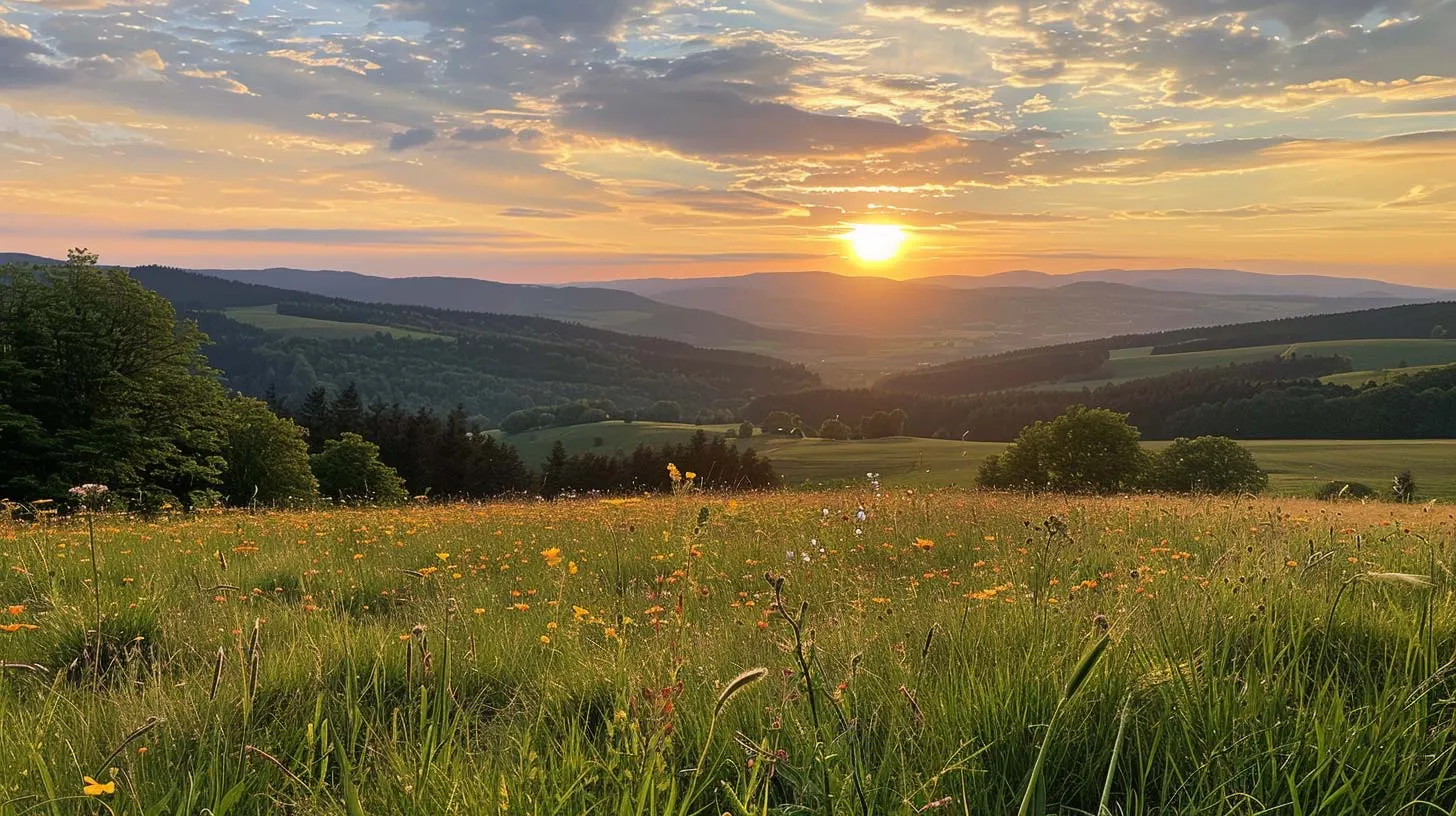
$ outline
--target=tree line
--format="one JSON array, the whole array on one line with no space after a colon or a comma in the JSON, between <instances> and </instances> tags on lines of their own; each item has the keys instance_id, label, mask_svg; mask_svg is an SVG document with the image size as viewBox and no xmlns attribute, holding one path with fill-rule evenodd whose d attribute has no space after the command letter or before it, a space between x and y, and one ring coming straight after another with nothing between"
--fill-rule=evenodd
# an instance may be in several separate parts
<instances>
[{"instance_id":1,"label":"tree line","mask_svg":"<svg viewBox=\"0 0 1456 816\"><path fill-rule=\"evenodd\" d=\"M1051 420L1076 404L1126 413L1148 439L1167 440L1208 435L1253 438L1318 439L1445 438L1456 436L1456 369L1439 369L1403 377L1389 384L1354 388L1320 383L1319 377L1351 370L1349 359L1341 357L1294 356L1183 371L1083 390L1019 390L951 397L870 390L817 389L755 398L740 413L770 429L789 416L799 428L812 429L833 418L902 410L908 415L903 432L912 436L1010 442L1029 424Z\"/></svg>"}]
</instances>

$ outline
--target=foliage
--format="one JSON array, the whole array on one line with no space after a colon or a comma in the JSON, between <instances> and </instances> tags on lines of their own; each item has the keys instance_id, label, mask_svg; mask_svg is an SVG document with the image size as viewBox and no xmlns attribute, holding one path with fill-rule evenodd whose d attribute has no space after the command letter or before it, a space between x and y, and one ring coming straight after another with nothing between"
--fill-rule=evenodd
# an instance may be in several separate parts
<instances>
[{"instance_id":1,"label":"foliage","mask_svg":"<svg viewBox=\"0 0 1456 816\"><path fill-rule=\"evenodd\" d=\"M617 452L609 455L587 452L569 456L560 440L554 445L542 470L542 495L549 499L565 494L600 493L613 494L652 492L671 492L675 486L669 475L669 465L695 474L694 487L706 490L753 490L780 487L781 480L769 460L760 458L752 448L740 450L720 436L711 437L700 429L684 443L667 444L657 448L641 445L629 453Z\"/></svg>"},{"instance_id":2,"label":"foliage","mask_svg":"<svg viewBox=\"0 0 1456 816\"><path fill-rule=\"evenodd\" d=\"M1090 377L1109 360L1109 350L1105 348L1070 347L1016 351L985 357L979 357L901 373L880 380L875 386L877 390L948 396L977 393L1024 387L1044 383Z\"/></svg>"},{"instance_id":3,"label":"foliage","mask_svg":"<svg viewBox=\"0 0 1456 816\"><path fill-rule=\"evenodd\" d=\"M1252 454L1236 442L1225 437L1201 437L1194 439L1180 438L1154 456L1148 476L1148 487L1156 491L1178 493L1206 493L1217 494L1260 493L1268 487L1268 474L1260 469Z\"/></svg>"},{"instance_id":4,"label":"foliage","mask_svg":"<svg viewBox=\"0 0 1456 816\"><path fill-rule=\"evenodd\" d=\"M318 497L318 483L311 469L308 446L305 440L306 432L291 420L277 417L262 401L236 395L228 400L225 452L226 466L222 474L221 489L233 505L258 504L269 506L311 502Z\"/></svg>"},{"instance_id":5,"label":"foliage","mask_svg":"<svg viewBox=\"0 0 1456 816\"><path fill-rule=\"evenodd\" d=\"M504 418L498 427L507 434L514 434L545 427L561 427L599 422L612 418L619 413L615 403L610 400L581 400L547 406L534 407L513 412Z\"/></svg>"},{"instance_id":6,"label":"foliage","mask_svg":"<svg viewBox=\"0 0 1456 816\"><path fill-rule=\"evenodd\" d=\"M1309 389L1332 398L1354 394L1349 388L1319 385L1313 378L1350 370L1348 359L1302 356L1188 370L1080 391L1025 390L951 397L889 392L869 389L851 390L821 389L774 395L752 400L742 412L751 419L763 416L764 428L773 427L768 416L802 415L810 424L841 415L867 415L898 410L907 412L905 433L913 436L1009 442L1027 425L1054 418L1075 404L1127 413L1149 439L1172 439L1181 436L1219 435L1248 438L1340 438L1371 438L1360 434L1395 433L1394 425L1348 429L1355 437L1300 429L1320 427L1328 421L1309 406L1288 406L1286 416L1253 416L1241 410L1226 423L1199 413L1264 395ZM1436 413L1433 405L1416 428L1434 431L1456 421ZM1261 428L1278 425L1279 433L1264 437Z\"/></svg>"},{"instance_id":7,"label":"foliage","mask_svg":"<svg viewBox=\"0 0 1456 816\"><path fill-rule=\"evenodd\" d=\"M849 440L855 431L852 427L836 418L830 418L821 423L818 430L818 437L829 440Z\"/></svg>"},{"instance_id":8,"label":"foliage","mask_svg":"<svg viewBox=\"0 0 1456 816\"><path fill-rule=\"evenodd\" d=\"M790 433L803 427L804 423L799 415L780 410L774 410L766 414L760 424L764 432L781 434Z\"/></svg>"},{"instance_id":9,"label":"foliage","mask_svg":"<svg viewBox=\"0 0 1456 816\"><path fill-rule=\"evenodd\" d=\"M1127 423L1127 416L1106 410L1075 406L1051 422L1039 422L1027 427L1003 455L989 458L983 465L979 480L982 487L1083 493L1113 493L1138 486L1148 468L1148 456L1141 446L1139 430Z\"/></svg>"},{"instance_id":10,"label":"foliage","mask_svg":"<svg viewBox=\"0 0 1456 816\"><path fill-rule=\"evenodd\" d=\"M814 386L819 378L801 366L757 354L698 348L673 341L626 335L548 319L343 301L223 280L155 266L134 270L142 283L178 303L215 341L206 354L234 390L260 397L271 387L287 402L298 403L317 385L335 392L354 382L365 404L376 402L442 411L463 404L468 416L501 418L517 410L580 400L611 400L624 409L643 409L658 401L678 401L691 413L705 407L729 407L755 395ZM276 304L279 314L357 324L398 327L448 337L442 340L413 339L382 333L357 337L300 336L261 330L226 317L226 309Z\"/></svg>"},{"instance_id":11,"label":"foliage","mask_svg":"<svg viewBox=\"0 0 1456 816\"><path fill-rule=\"evenodd\" d=\"M191 323L178 321L170 304L119 270L98 268L96 255L74 249L64 265L32 268L0 267L0 450L0 494L15 499L62 498L70 485L99 481L142 508L181 500L217 485L224 463L221 457L226 419L224 392L200 351L207 338Z\"/></svg>"},{"instance_id":12,"label":"foliage","mask_svg":"<svg viewBox=\"0 0 1456 816\"><path fill-rule=\"evenodd\" d=\"M332 399L322 387L311 391L293 417L304 427L314 450L321 450L326 441L345 433L355 433L380 447L380 460L402 476L411 495L426 495L436 498L482 498L529 491L534 480L531 471L512 447L482 433L459 406L442 417L426 409L410 412L397 405L387 406L378 401L366 408L359 407L356 389L347 386ZM280 412L287 413L286 406L280 406Z\"/></svg>"},{"instance_id":13,"label":"foliage","mask_svg":"<svg viewBox=\"0 0 1456 816\"><path fill-rule=\"evenodd\" d=\"M354 433L345 433L338 439L327 440L321 452L311 457L311 465L319 484L320 491L325 497L346 503L398 503L408 498L403 481L394 470L379 460L379 447Z\"/></svg>"},{"instance_id":14,"label":"foliage","mask_svg":"<svg viewBox=\"0 0 1456 816\"><path fill-rule=\"evenodd\" d=\"M907 424L909 420L908 414L902 408L896 408L890 411L876 411L873 415L862 418L859 430L860 436L865 439L875 439L901 436L905 434Z\"/></svg>"},{"instance_id":15,"label":"foliage","mask_svg":"<svg viewBox=\"0 0 1456 816\"><path fill-rule=\"evenodd\" d=\"M1355 500L1361 500L1375 497L1376 491L1367 485L1358 482L1332 481L1320 487L1316 494L1316 498L1327 501L1346 499Z\"/></svg>"}]
</instances>

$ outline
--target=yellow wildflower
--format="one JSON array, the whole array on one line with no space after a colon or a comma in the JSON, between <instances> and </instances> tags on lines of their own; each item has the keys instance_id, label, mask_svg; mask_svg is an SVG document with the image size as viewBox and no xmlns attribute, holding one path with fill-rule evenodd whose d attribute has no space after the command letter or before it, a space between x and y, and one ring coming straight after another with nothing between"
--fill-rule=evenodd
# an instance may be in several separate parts
<instances>
[{"instance_id":1,"label":"yellow wildflower","mask_svg":"<svg viewBox=\"0 0 1456 816\"><path fill-rule=\"evenodd\" d=\"M116 789L114 781L102 784L93 778L88 776L83 776L83 793L87 796L98 796L114 794Z\"/></svg>"}]
</instances>

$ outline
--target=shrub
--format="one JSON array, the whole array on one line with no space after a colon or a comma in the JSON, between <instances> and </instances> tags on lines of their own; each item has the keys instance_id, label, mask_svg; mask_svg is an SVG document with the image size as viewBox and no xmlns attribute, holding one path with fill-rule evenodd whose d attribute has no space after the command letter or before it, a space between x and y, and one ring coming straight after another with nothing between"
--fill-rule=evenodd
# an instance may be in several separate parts
<instances>
[{"instance_id":1,"label":"shrub","mask_svg":"<svg viewBox=\"0 0 1456 816\"><path fill-rule=\"evenodd\" d=\"M1252 454L1234 441L1225 437L1200 437L1195 439L1179 438L1153 459L1148 486L1157 491L1177 493L1205 493L1224 494L1261 492L1268 487L1268 475L1259 468Z\"/></svg>"},{"instance_id":2,"label":"shrub","mask_svg":"<svg viewBox=\"0 0 1456 816\"><path fill-rule=\"evenodd\" d=\"M1375 497L1375 490L1367 485L1356 482L1332 481L1321 487L1316 494L1316 498L1328 501L1344 499L1359 500Z\"/></svg>"},{"instance_id":3,"label":"shrub","mask_svg":"<svg viewBox=\"0 0 1456 816\"><path fill-rule=\"evenodd\" d=\"M379 447L356 434L346 433L340 439L327 441L322 452L311 457L311 464L322 494L340 501L394 503L403 501L408 497L402 480L394 469L379 461Z\"/></svg>"},{"instance_id":4,"label":"shrub","mask_svg":"<svg viewBox=\"0 0 1456 816\"><path fill-rule=\"evenodd\" d=\"M851 437L853 429L847 424L837 419L827 419L820 426L818 434L821 438L832 440L846 440Z\"/></svg>"},{"instance_id":5,"label":"shrub","mask_svg":"<svg viewBox=\"0 0 1456 816\"><path fill-rule=\"evenodd\" d=\"M223 472L223 489L233 505L256 503L267 505L313 501L318 495L318 483L312 472L304 431L291 420L279 418L261 401L244 397L229 398L224 454L227 464Z\"/></svg>"}]
</instances>

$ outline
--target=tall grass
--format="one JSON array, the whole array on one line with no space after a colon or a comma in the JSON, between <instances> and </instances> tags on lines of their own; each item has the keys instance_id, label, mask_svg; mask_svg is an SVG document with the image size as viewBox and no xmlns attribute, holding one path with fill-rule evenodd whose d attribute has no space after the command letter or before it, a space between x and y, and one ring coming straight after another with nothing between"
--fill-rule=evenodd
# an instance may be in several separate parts
<instances>
[{"instance_id":1,"label":"tall grass","mask_svg":"<svg viewBox=\"0 0 1456 816\"><path fill-rule=\"evenodd\" d=\"M1456 798L1456 618L1451 601L1452 515L1444 508L1162 499L1036 499L968 493L848 492L708 498L692 493L656 499L94 519L95 546L105 555L94 580L85 521L0 528L0 814L211 814L912 814L1447 813ZM86 796L84 776L115 792Z\"/></svg>"}]
</instances>

